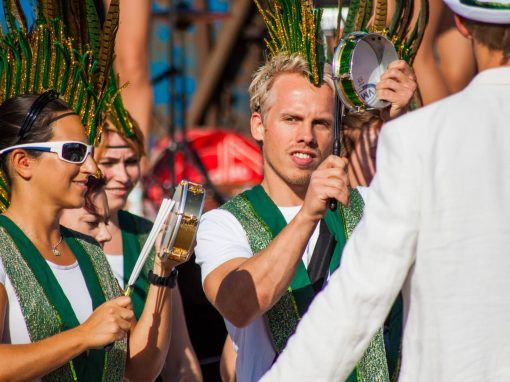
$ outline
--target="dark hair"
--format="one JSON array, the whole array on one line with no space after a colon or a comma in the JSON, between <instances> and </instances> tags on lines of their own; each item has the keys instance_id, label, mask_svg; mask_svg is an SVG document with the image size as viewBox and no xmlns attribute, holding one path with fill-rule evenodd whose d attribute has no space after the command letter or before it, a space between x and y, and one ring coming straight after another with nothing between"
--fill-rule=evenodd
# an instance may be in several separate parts
<instances>
[{"instance_id":1,"label":"dark hair","mask_svg":"<svg viewBox=\"0 0 510 382\"><path fill-rule=\"evenodd\" d=\"M462 18L462 21L474 39L491 50L502 51L505 60L510 57L510 24L498 24L484 23L464 18Z\"/></svg>"},{"instance_id":2,"label":"dark hair","mask_svg":"<svg viewBox=\"0 0 510 382\"><path fill-rule=\"evenodd\" d=\"M84 206L85 210L93 214L97 214L97 210L92 200L93 196L98 192L105 186L106 182L104 177L100 177L90 176L87 181L87 190L84 195L85 201Z\"/></svg>"},{"instance_id":3,"label":"dark hair","mask_svg":"<svg viewBox=\"0 0 510 382\"><path fill-rule=\"evenodd\" d=\"M343 122L341 134L341 148L342 156L349 156L355 148L357 143L364 139L369 130L377 126L381 120L376 111L366 111L361 113L350 113L345 116Z\"/></svg>"},{"instance_id":4,"label":"dark hair","mask_svg":"<svg viewBox=\"0 0 510 382\"><path fill-rule=\"evenodd\" d=\"M47 142L52 138L53 134L52 129L48 127L50 120L55 117L56 113L63 112L71 110L69 106L63 101L59 99L53 100L48 103L39 114L32 127L23 138L19 141L19 132L26 116L39 95L23 95L7 99L0 107L0 150L18 144L37 142ZM11 180L7 163L8 154L0 157L0 167L6 180L10 184ZM29 154L35 157L40 156L40 152L33 151Z\"/></svg>"}]
</instances>

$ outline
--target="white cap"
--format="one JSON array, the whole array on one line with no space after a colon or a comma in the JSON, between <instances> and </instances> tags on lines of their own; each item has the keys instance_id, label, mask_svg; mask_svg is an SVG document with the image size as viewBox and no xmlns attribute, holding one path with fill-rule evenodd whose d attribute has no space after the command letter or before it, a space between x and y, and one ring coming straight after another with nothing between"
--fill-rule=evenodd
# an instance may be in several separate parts
<instances>
[{"instance_id":1,"label":"white cap","mask_svg":"<svg viewBox=\"0 0 510 382\"><path fill-rule=\"evenodd\" d=\"M454 13L467 19L485 23L500 24L510 24L510 0L443 0L446 4Z\"/></svg>"}]
</instances>

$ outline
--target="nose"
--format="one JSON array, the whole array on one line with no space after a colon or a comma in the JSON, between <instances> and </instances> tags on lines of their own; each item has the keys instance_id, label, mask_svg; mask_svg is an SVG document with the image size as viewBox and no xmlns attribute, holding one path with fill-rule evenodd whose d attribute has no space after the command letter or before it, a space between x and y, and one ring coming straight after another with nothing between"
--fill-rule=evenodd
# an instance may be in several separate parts
<instances>
[{"instance_id":1,"label":"nose","mask_svg":"<svg viewBox=\"0 0 510 382\"><path fill-rule=\"evenodd\" d=\"M313 126L310 122L304 121L303 122L297 130L296 132L297 134L297 141L300 143L304 143L307 145L312 145L315 141L315 136Z\"/></svg>"},{"instance_id":2,"label":"nose","mask_svg":"<svg viewBox=\"0 0 510 382\"><path fill-rule=\"evenodd\" d=\"M98 169L97 163L95 161L92 156L93 155L88 154L85 160L81 166L81 171L87 174L88 175L93 175L97 173Z\"/></svg>"},{"instance_id":3,"label":"nose","mask_svg":"<svg viewBox=\"0 0 510 382\"><path fill-rule=\"evenodd\" d=\"M98 234L96 235L96 239L99 244L100 244L101 248L103 248L105 243L109 242L112 238L112 237L105 223L100 223L98 227Z\"/></svg>"},{"instance_id":4,"label":"nose","mask_svg":"<svg viewBox=\"0 0 510 382\"><path fill-rule=\"evenodd\" d=\"M118 181L122 183L126 183L129 181L129 177L127 173L125 163L121 162L120 161L116 167L115 165L115 174L114 178Z\"/></svg>"}]
</instances>

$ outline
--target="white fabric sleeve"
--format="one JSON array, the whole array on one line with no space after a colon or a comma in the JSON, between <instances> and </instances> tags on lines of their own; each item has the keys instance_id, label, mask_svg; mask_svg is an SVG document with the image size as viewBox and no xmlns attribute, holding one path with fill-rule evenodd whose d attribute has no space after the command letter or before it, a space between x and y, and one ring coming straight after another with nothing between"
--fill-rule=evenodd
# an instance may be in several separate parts
<instances>
[{"instance_id":1,"label":"white fabric sleeve","mask_svg":"<svg viewBox=\"0 0 510 382\"><path fill-rule=\"evenodd\" d=\"M244 230L239 222L230 212L220 209L215 209L204 214L201 219L197 234L197 244L195 250L196 262L201 268L202 284L209 273L224 263L235 258L249 258L253 255L251 250Z\"/></svg>"},{"instance_id":2,"label":"white fabric sleeve","mask_svg":"<svg viewBox=\"0 0 510 382\"><path fill-rule=\"evenodd\" d=\"M366 204L364 217L349 240L343 253L341 266L332 276L325 290L318 295L301 321L294 336L290 338L287 346L273 367L262 380L267 381L335 381L346 380L367 347L376 330L381 326L404 282L410 268L414 262L418 228L421 172L419 156L407 140L404 144L400 138L397 121L384 127L379 141L377 173L365 199Z\"/></svg>"},{"instance_id":3,"label":"white fabric sleeve","mask_svg":"<svg viewBox=\"0 0 510 382\"><path fill-rule=\"evenodd\" d=\"M5 287L6 277L6 272L2 261L0 258L0 283L4 285Z\"/></svg>"},{"instance_id":4,"label":"white fabric sleeve","mask_svg":"<svg viewBox=\"0 0 510 382\"><path fill-rule=\"evenodd\" d=\"M367 195L369 188L364 186L359 186L355 188L359 193L363 200L364 201L366 200L367 196Z\"/></svg>"}]
</instances>

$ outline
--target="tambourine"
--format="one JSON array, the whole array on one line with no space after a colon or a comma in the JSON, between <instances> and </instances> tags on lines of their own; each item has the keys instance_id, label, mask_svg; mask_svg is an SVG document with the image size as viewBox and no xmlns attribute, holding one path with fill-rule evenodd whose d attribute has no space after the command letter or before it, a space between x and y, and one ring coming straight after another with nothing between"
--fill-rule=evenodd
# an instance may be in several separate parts
<instances>
[{"instance_id":1,"label":"tambourine","mask_svg":"<svg viewBox=\"0 0 510 382\"><path fill-rule=\"evenodd\" d=\"M353 32L342 38L334 53L332 67L337 91L344 105L350 110L360 111L374 109L381 109L387 107L389 103L378 98L376 94L376 85L390 63L399 59L397 52L392 42L384 36L375 33Z\"/></svg>"},{"instance_id":2,"label":"tambourine","mask_svg":"<svg viewBox=\"0 0 510 382\"><path fill-rule=\"evenodd\" d=\"M205 190L202 185L185 180L182 180L176 189L172 198L175 203L175 206L171 214L164 233L159 256L163 259L167 258L179 262L184 262L188 260L194 248L196 234L200 218L202 214L205 198Z\"/></svg>"},{"instance_id":3,"label":"tambourine","mask_svg":"<svg viewBox=\"0 0 510 382\"><path fill-rule=\"evenodd\" d=\"M175 191L172 199L163 199L159 210L150 233L143 247L131 274L124 293L127 297L131 295L137 279L155 244L160 258L165 259L169 258L179 263L182 263L188 260L195 246L195 238L203 208L206 194L202 185L183 180L178 186Z\"/></svg>"}]
</instances>

